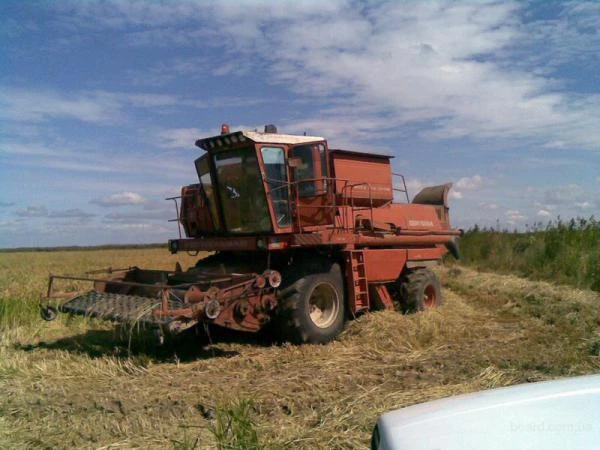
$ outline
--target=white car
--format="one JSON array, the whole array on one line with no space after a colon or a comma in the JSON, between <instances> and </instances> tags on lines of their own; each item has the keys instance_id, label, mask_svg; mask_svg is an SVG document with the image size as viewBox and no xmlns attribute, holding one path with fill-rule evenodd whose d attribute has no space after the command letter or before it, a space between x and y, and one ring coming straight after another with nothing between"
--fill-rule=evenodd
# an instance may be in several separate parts
<instances>
[{"instance_id":1,"label":"white car","mask_svg":"<svg viewBox=\"0 0 600 450\"><path fill-rule=\"evenodd\" d=\"M378 420L372 435L371 448L382 450L400 449L431 450L500 449L505 450L520 449L572 449L577 450L600 449L600 374L559 380L526 384L456 396L411 406L383 414Z\"/></svg>"}]
</instances>

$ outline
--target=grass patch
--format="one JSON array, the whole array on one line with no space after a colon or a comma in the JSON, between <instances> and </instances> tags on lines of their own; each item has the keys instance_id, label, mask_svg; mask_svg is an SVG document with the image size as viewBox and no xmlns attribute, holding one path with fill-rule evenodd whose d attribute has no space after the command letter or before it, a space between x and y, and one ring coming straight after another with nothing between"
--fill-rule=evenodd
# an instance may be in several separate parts
<instances>
[{"instance_id":1,"label":"grass patch","mask_svg":"<svg viewBox=\"0 0 600 450\"><path fill-rule=\"evenodd\" d=\"M216 443L219 450L243 449L254 450L259 450L267 447L260 445L255 423L252 417L253 408L254 406L252 401L245 399L237 400L226 406L221 406L217 408L215 420L209 427L215 438Z\"/></svg>"},{"instance_id":2,"label":"grass patch","mask_svg":"<svg viewBox=\"0 0 600 450\"><path fill-rule=\"evenodd\" d=\"M37 302L33 299L20 299L12 297L0 297L0 333L20 326L31 325L39 320L39 308Z\"/></svg>"}]
</instances>

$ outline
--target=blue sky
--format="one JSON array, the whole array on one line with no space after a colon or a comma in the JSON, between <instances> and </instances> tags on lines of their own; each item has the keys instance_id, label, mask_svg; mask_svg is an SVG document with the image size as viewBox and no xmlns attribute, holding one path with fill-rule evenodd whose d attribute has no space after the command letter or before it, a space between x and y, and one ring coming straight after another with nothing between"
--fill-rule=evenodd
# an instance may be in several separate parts
<instances>
[{"instance_id":1,"label":"blue sky","mask_svg":"<svg viewBox=\"0 0 600 450\"><path fill-rule=\"evenodd\" d=\"M451 215L454 226L491 225L518 229L554 218L600 215L600 2L464 2L250 1L3 1L0 9L0 247L162 242L177 234L176 225L165 221L175 215L174 207L163 198L178 194L181 185L197 181L192 162L202 151L194 146L195 139L218 133L221 122L229 122L233 129L261 129L267 123L277 123L280 132L313 134L326 137L331 147L395 154L394 170L405 175L412 195L425 185L452 181Z\"/></svg>"}]
</instances>

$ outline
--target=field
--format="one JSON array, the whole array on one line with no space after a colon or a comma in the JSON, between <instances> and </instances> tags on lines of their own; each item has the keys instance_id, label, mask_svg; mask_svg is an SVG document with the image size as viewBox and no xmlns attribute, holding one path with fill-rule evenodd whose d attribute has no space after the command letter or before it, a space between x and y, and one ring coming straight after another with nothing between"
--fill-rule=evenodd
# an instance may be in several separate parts
<instances>
[{"instance_id":1,"label":"field","mask_svg":"<svg viewBox=\"0 0 600 450\"><path fill-rule=\"evenodd\" d=\"M476 270L456 265L439 269L444 286L445 305L437 310L405 316L391 312L370 313L348 323L341 339L327 346L276 346L265 337L220 336L220 341L208 346L203 336L191 336L157 349L141 336L128 344L128 336L101 322L60 317L56 322L42 322L37 315L37 300L44 290L48 273L77 273L100 267L138 265L142 267L172 268L177 260L163 249L0 253L0 448L270 448L366 448L377 416L388 410L444 396L524 382L596 372L600 369L600 293ZM196 258L178 257L185 269Z\"/></svg>"}]
</instances>

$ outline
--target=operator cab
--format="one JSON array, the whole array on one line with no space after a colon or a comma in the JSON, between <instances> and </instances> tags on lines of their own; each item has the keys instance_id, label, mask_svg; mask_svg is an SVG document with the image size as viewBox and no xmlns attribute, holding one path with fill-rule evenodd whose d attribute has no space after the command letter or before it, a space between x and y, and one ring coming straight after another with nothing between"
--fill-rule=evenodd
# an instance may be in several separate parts
<instances>
[{"instance_id":1,"label":"operator cab","mask_svg":"<svg viewBox=\"0 0 600 450\"><path fill-rule=\"evenodd\" d=\"M327 143L323 137L279 134L273 125L266 126L264 132L250 131L229 132L229 126L223 125L221 135L199 140L195 144L207 152L195 161L196 168L200 183L182 188L182 199L181 220L187 236L192 237L208 234L234 234L247 235L295 232L300 223L304 226L321 226L333 223L333 211L323 206L333 203L328 181L329 175Z\"/></svg>"}]
</instances>

